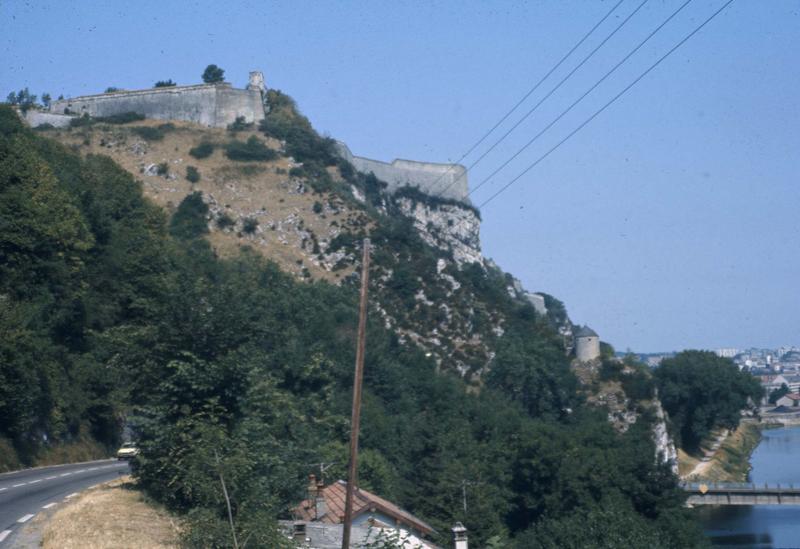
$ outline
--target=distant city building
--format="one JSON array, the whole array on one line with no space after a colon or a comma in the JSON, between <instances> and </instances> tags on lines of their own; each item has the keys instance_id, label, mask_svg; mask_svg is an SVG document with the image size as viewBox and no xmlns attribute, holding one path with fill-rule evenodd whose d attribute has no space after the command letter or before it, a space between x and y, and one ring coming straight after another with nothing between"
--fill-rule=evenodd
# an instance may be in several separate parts
<instances>
[{"instance_id":1,"label":"distant city building","mask_svg":"<svg viewBox=\"0 0 800 549\"><path fill-rule=\"evenodd\" d=\"M715 352L719 357L728 358L733 358L739 354L740 354L740 350L733 348L722 348L715 351Z\"/></svg>"}]
</instances>

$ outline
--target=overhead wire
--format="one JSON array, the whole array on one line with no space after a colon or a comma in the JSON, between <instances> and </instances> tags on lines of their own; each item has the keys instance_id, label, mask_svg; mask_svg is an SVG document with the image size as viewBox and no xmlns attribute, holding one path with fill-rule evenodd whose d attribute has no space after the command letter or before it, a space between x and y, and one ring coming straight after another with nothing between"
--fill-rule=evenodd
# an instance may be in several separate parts
<instances>
[{"instance_id":1,"label":"overhead wire","mask_svg":"<svg viewBox=\"0 0 800 549\"><path fill-rule=\"evenodd\" d=\"M541 86L544 81L556 71L606 20L625 0L619 0L575 45L543 76L537 82L515 105L502 116L500 120L477 141L454 163L434 181L433 187L454 167L458 165L494 132L514 112Z\"/></svg>"},{"instance_id":2,"label":"overhead wire","mask_svg":"<svg viewBox=\"0 0 800 549\"><path fill-rule=\"evenodd\" d=\"M575 135L632 88L647 75L709 23L730 5L735 0L727 0L724 4L650 66L648 68L604 105L552 147L535 161L479 205L478 208L482 208L501 194Z\"/></svg>"},{"instance_id":3,"label":"overhead wire","mask_svg":"<svg viewBox=\"0 0 800 549\"><path fill-rule=\"evenodd\" d=\"M466 170L462 172L446 187L435 195L440 197L479 163L489 154L526 120L571 77L603 47L611 38L617 34L649 0L643 0L626 18L593 49L542 98L521 118L482 154L468 166Z\"/></svg>"},{"instance_id":4,"label":"overhead wire","mask_svg":"<svg viewBox=\"0 0 800 549\"><path fill-rule=\"evenodd\" d=\"M629 59L666 25L686 7L686 6L694 0L685 0L685 2L674 11L660 24L652 31L632 50L627 54L587 90L533 137L528 142L473 188L466 196L470 196L479 189L515 159L554 125L559 121L601 84Z\"/></svg>"}]
</instances>

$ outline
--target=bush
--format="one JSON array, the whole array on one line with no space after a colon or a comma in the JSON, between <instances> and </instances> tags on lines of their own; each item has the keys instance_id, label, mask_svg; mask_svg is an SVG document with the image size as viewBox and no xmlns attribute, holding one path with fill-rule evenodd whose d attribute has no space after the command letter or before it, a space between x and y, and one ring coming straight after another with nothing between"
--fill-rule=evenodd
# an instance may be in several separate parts
<instances>
[{"instance_id":1,"label":"bush","mask_svg":"<svg viewBox=\"0 0 800 549\"><path fill-rule=\"evenodd\" d=\"M243 232L247 234L251 234L255 233L259 224L258 220L254 218L249 217L244 219L243 224Z\"/></svg>"},{"instance_id":2,"label":"bush","mask_svg":"<svg viewBox=\"0 0 800 549\"><path fill-rule=\"evenodd\" d=\"M162 162L157 165L156 170L157 174L161 176L165 176L168 175L169 171L169 167L167 162Z\"/></svg>"},{"instance_id":3,"label":"bush","mask_svg":"<svg viewBox=\"0 0 800 549\"><path fill-rule=\"evenodd\" d=\"M235 220L231 216L226 213L220 213L216 221L217 228L224 230L231 227L235 226Z\"/></svg>"},{"instance_id":4,"label":"bush","mask_svg":"<svg viewBox=\"0 0 800 549\"><path fill-rule=\"evenodd\" d=\"M243 131L243 130L252 129L254 125L251 121L251 123L246 122L244 116L237 116L235 121L227 126L227 129L232 132Z\"/></svg>"},{"instance_id":5,"label":"bush","mask_svg":"<svg viewBox=\"0 0 800 549\"><path fill-rule=\"evenodd\" d=\"M194 183L199 182L201 178L198 169L194 166L189 165L186 169L186 178L189 182Z\"/></svg>"},{"instance_id":6,"label":"bush","mask_svg":"<svg viewBox=\"0 0 800 549\"><path fill-rule=\"evenodd\" d=\"M210 142L204 141L195 147L189 150L189 154L193 157L197 159L203 159L209 157L213 153L214 149L214 145Z\"/></svg>"},{"instance_id":7,"label":"bush","mask_svg":"<svg viewBox=\"0 0 800 549\"><path fill-rule=\"evenodd\" d=\"M293 100L278 90L268 90L267 99L270 111L260 125L260 130L267 135L286 142L286 152L294 158L302 162L314 161L324 166L332 166L337 164L339 160L333 139L319 136L314 130L307 118L299 113Z\"/></svg>"},{"instance_id":8,"label":"bush","mask_svg":"<svg viewBox=\"0 0 800 549\"><path fill-rule=\"evenodd\" d=\"M174 124L166 123L168 124L163 124L156 127L147 126L133 127L131 132L148 141L158 141L163 139L166 132L174 130L175 128Z\"/></svg>"},{"instance_id":9,"label":"bush","mask_svg":"<svg viewBox=\"0 0 800 549\"><path fill-rule=\"evenodd\" d=\"M314 213L318 214L322 213L323 209L323 205L319 201L315 201L313 205L312 209Z\"/></svg>"},{"instance_id":10,"label":"bush","mask_svg":"<svg viewBox=\"0 0 800 549\"><path fill-rule=\"evenodd\" d=\"M112 124L124 124L132 122L145 120L145 116L141 114L131 111L103 117L96 117L94 121Z\"/></svg>"},{"instance_id":11,"label":"bush","mask_svg":"<svg viewBox=\"0 0 800 549\"><path fill-rule=\"evenodd\" d=\"M157 81L154 85L155 88L168 87L173 87L177 85L175 82L170 79L169 80L163 81Z\"/></svg>"},{"instance_id":12,"label":"bush","mask_svg":"<svg viewBox=\"0 0 800 549\"><path fill-rule=\"evenodd\" d=\"M206 218L209 210L207 205L202 198L202 193L198 192L194 192L183 199L171 220L169 230L174 237L185 240L197 238L208 233L208 229Z\"/></svg>"},{"instance_id":13,"label":"bush","mask_svg":"<svg viewBox=\"0 0 800 549\"><path fill-rule=\"evenodd\" d=\"M214 64L209 64L205 69L202 75L202 79L204 83L218 83L224 81L224 70L216 65Z\"/></svg>"},{"instance_id":14,"label":"bush","mask_svg":"<svg viewBox=\"0 0 800 549\"><path fill-rule=\"evenodd\" d=\"M231 160L240 161L270 161L276 159L278 156L277 152L269 148L260 140L256 136L252 136L245 142L235 140L228 143L225 147L226 156Z\"/></svg>"},{"instance_id":15,"label":"bush","mask_svg":"<svg viewBox=\"0 0 800 549\"><path fill-rule=\"evenodd\" d=\"M70 128L83 127L92 125L94 122L94 120L90 118L88 114L84 113L82 116L75 118L71 119L69 124Z\"/></svg>"}]
</instances>

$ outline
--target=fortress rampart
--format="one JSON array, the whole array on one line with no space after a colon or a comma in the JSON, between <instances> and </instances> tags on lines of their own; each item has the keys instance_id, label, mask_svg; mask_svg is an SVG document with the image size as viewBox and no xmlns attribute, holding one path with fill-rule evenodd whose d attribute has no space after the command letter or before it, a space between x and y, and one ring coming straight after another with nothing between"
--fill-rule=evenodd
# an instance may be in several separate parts
<instances>
[{"instance_id":1,"label":"fortress rampart","mask_svg":"<svg viewBox=\"0 0 800 549\"><path fill-rule=\"evenodd\" d=\"M226 83L163 87L129 91L120 91L58 100L51 103L49 112L35 111L25 117L32 126L47 123L60 127L68 126L72 117L87 115L97 118L132 112L138 113L149 119L188 121L210 127L225 127L241 116L248 123L263 121L266 111L266 87L262 72L252 71L246 89L237 89ZM466 169L462 165L423 162L395 159L391 163L355 156L344 143L337 142L337 148L340 155L351 163L358 172L371 173L388 184L388 192L394 192L405 186L412 186L427 194L469 203Z\"/></svg>"},{"instance_id":2,"label":"fortress rampart","mask_svg":"<svg viewBox=\"0 0 800 549\"><path fill-rule=\"evenodd\" d=\"M464 166L452 164L433 163L396 159L389 163L361 157L354 156L346 144L336 141L339 154L353 165L356 170L363 173L373 173L379 179L387 183L389 192L393 192L405 186L412 186L427 194L435 196L441 194L441 198L447 198L469 203L468 194L468 180Z\"/></svg>"},{"instance_id":3,"label":"fortress rampart","mask_svg":"<svg viewBox=\"0 0 800 549\"><path fill-rule=\"evenodd\" d=\"M132 91L124 91L79 97L55 101L51 104L50 112L57 114L69 114L81 116L85 113L93 117L101 117L130 112L135 112L153 119L189 121L211 127L225 127L241 116L248 122L260 122L265 116L262 91L253 86L248 86L248 89L236 89L227 83L175 86Z\"/></svg>"}]
</instances>

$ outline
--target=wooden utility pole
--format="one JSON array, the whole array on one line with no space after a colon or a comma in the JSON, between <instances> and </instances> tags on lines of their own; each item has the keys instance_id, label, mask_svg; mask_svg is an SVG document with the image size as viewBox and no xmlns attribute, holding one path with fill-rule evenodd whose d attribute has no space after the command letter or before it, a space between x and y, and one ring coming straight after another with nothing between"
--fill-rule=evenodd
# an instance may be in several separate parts
<instances>
[{"instance_id":1,"label":"wooden utility pole","mask_svg":"<svg viewBox=\"0 0 800 549\"><path fill-rule=\"evenodd\" d=\"M357 484L358 448L363 373L366 335L367 300L369 276L369 264L370 256L369 252L370 242L366 237L363 242L362 268L358 333L356 356L351 423L350 455L347 486L346 491L345 514L343 528L342 549L349 549L350 545L354 490Z\"/></svg>"}]
</instances>

